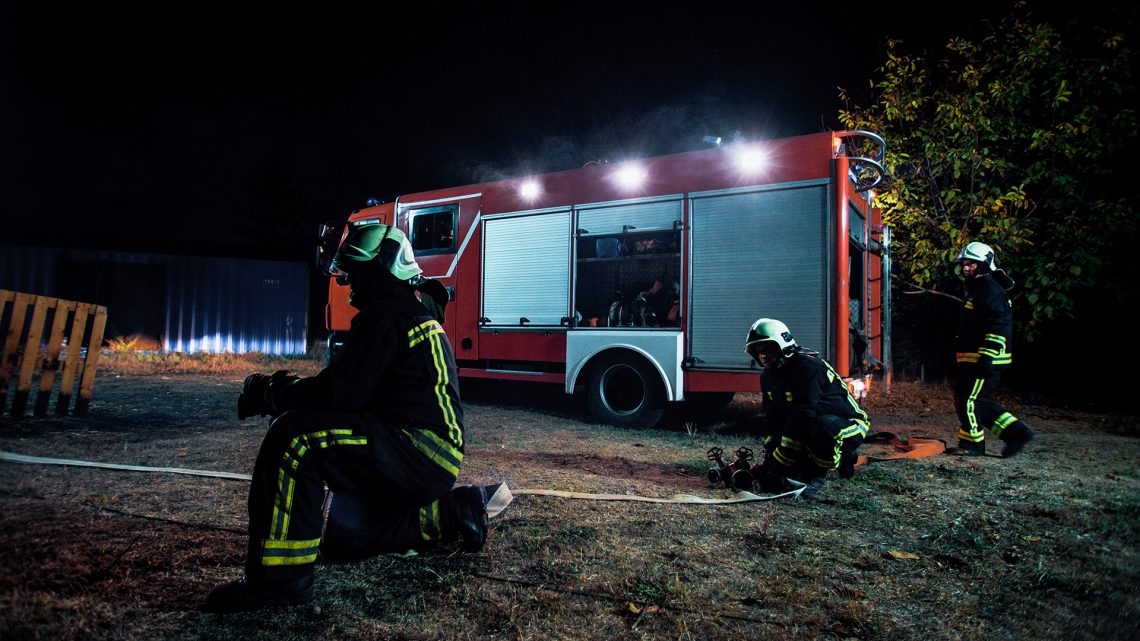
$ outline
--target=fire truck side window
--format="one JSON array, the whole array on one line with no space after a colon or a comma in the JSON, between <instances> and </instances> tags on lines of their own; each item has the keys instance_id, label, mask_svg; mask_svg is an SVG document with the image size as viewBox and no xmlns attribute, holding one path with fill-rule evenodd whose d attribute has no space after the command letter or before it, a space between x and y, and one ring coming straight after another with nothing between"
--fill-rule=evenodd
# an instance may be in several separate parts
<instances>
[{"instance_id":1,"label":"fire truck side window","mask_svg":"<svg viewBox=\"0 0 1140 641\"><path fill-rule=\"evenodd\" d=\"M458 205L447 205L438 207L410 210L409 215L410 242L417 254L430 253L444 253L454 250L455 242L455 227L458 210Z\"/></svg>"}]
</instances>

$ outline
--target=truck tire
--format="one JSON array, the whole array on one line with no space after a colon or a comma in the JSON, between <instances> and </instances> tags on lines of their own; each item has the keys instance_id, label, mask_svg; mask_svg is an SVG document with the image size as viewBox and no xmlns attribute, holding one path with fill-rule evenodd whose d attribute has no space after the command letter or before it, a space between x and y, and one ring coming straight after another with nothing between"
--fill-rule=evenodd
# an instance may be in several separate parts
<instances>
[{"instance_id":1,"label":"truck tire","mask_svg":"<svg viewBox=\"0 0 1140 641\"><path fill-rule=\"evenodd\" d=\"M605 357L592 368L587 383L587 404L590 411L598 420L621 427L642 429L657 426L665 412L664 390L658 373L644 358L628 353L616 353Z\"/></svg>"}]
</instances>

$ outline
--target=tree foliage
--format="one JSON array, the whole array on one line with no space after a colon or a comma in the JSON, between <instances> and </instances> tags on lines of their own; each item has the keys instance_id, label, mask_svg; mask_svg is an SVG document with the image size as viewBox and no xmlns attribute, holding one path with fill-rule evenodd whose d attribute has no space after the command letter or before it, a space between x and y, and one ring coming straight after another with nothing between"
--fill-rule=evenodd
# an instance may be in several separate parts
<instances>
[{"instance_id":1,"label":"tree foliage","mask_svg":"<svg viewBox=\"0 0 1140 641\"><path fill-rule=\"evenodd\" d=\"M1001 264L1019 283L1015 290L1025 335L1031 339L1049 321L1074 315L1074 297L1083 289L1113 276L1104 259L1115 239L1135 233L1133 187L1119 165L1136 136L1135 89L1131 75L1135 60L1124 31L1128 21L1062 24L1042 19L1021 2L1004 19L981 22L978 36L952 38L937 59L907 51L903 40L888 41L885 60L872 81L869 105L862 107L841 91L847 107L839 114L844 127L876 131L888 141L888 178L877 197L887 223L893 226L893 263L904 292L958 292L951 262L965 244L975 239L994 246Z\"/></svg>"}]
</instances>

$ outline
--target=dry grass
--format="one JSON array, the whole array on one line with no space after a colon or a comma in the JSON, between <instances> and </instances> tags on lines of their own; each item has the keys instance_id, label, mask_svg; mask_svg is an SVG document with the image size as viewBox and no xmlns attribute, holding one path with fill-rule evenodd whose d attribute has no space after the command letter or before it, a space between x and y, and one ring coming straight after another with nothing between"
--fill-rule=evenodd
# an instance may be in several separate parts
<instances>
[{"instance_id":1,"label":"dry grass","mask_svg":"<svg viewBox=\"0 0 1140 641\"><path fill-rule=\"evenodd\" d=\"M228 616L206 615L196 610L209 586L240 574L243 536L219 528L244 529L244 483L226 480L0 463L0 636L4 639L592 639L616 637L636 639L1133 639L1140 633L1136 540L1140 534L1137 417L1090 415L1019 403L1016 410L1038 429L1038 438L1019 459L941 457L871 464L848 482L833 480L817 498L715 507L586 501L522 495L494 521L491 541L480 555L436 553L408 559L382 557L358 563L318 566L317 607ZM756 401L742 394L724 416L678 418L672 429L629 432L593 424L578 406L545 387L465 385L469 446L460 481L610 493L727 495L705 486L705 449L757 444L735 427ZM249 472L265 423L233 418L233 399L246 372L278 368L265 362L210 364L206 373L189 373L181 364L129 371L109 359L98 380L90 418L30 418L0 428L0 448L24 453L116 462ZM955 423L944 387L897 383L891 396L867 403L879 431L952 439Z\"/></svg>"},{"instance_id":2,"label":"dry grass","mask_svg":"<svg viewBox=\"0 0 1140 641\"><path fill-rule=\"evenodd\" d=\"M119 350L113 347L100 352L99 369L114 374L140 376L167 374L226 374L243 375L257 371L270 372L280 369L291 369L303 375L314 375L321 367L324 359L323 352L304 356L275 356L258 353L225 354L193 353L165 353L149 351L136 351L129 348Z\"/></svg>"}]
</instances>

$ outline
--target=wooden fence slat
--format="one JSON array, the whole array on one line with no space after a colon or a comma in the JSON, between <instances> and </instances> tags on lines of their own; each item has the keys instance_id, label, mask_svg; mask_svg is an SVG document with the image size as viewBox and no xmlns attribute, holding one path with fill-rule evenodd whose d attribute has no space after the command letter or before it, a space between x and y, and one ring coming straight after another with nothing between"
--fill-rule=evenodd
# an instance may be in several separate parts
<instances>
[{"instance_id":1,"label":"wooden fence slat","mask_svg":"<svg viewBox=\"0 0 1140 641\"><path fill-rule=\"evenodd\" d=\"M66 415L74 387L79 360L82 349L84 334L91 308L91 304L79 302L76 307L68 342L68 352L61 378L59 396L57 400L56 415Z\"/></svg>"},{"instance_id":2,"label":"wooden fence slat","mask_svg":"<svg viewBox=\"0 0 1140 641\"><path fill-rule=\"evenodd\" d=\"M39 388L33 412L35 416L45 416L56 374L60 366L59 357L62 347L63 334L69 314L75 303L71 301L57 300L52 327L47 344L47 350L43 361Z\"/></svg>"},{"instance_id":3,"label":"wooden fence slat","mask_svg":"<svg viewBox=\"0 0 1140 641\"><path fill-rule=\"evenodd\" d=\"M4 411L7 389L10 378L11 370L8 365L7 352L7 340L5 340L3 351L0 351L0 415ZM12 291L0 289L0 328L3 328L2 322L5 315L5 308L9 303L14 303L16 293ZM11 317L15 315L15 305L13 304Z\"/></svg>"},{"instance_id":4,"label":"wooden fence slat","mask_svg":"<svg viewBox=\"0 0 1140 641\"><path fill-rule=\"evenodd\" d=\"M18 360L19 346L24 324L27 309L34 297L28 294L16 293L13 299L13 307L2 356L0 360L0 413L3 410L13 371Z\"/></svg>"},{"instance_id":5,"label":"wooden fence slat","mask_svg":"<svg viewBox=\"0 0 1140 641\"><path fill-rule=\"evenodd\" d=\"M76 416L87 416L100 353L102 340L107 318L107 308L103 306L97 306L91 336L88 341L88 346L86 358L84 364L80 387L80 395L76 404Z\"/></svg>"},{"instance_id":6,"label":"wooden fence slat","mask_svg":"<svg viewBox=\"0 0 1140 641\"><path fill-rule=\"evenodd\" d=\"M37 296L34 303L32 319L24 349L19 362L19 376L10 414L17 418L23 416L31 387L32 378L40 358L41 337L46 317L47 308L55 299Z\"/></svg>"}]
</instances>

